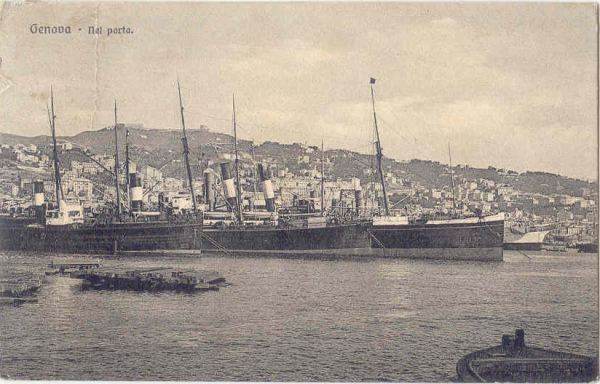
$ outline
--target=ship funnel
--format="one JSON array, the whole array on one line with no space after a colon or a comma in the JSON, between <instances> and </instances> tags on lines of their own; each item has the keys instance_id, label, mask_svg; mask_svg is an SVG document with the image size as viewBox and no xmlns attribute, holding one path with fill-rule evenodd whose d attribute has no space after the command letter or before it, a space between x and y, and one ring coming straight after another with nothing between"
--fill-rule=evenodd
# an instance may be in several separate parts
<instances>
[{"instance_id":1,"label":"ship funnel","mask_svg":"<svg viewBox=\"0 0 600 384\"><path fill-rule=\"evenodd\" d=\"M208 207L208 211L213 211L215 207L214 208L215 202L215 191L214 187L215 181L215 177L214 173L210 170L205 170L204 174L203 193L203 198Z\"/></svg>"},{"instance_id":2,"label":"ship funnel","mask_svg":"<svg viewBox=\"0 0 600 384\"><path fill-rule=\"evenodd\" d=\"M264 168L263 164L259 163L257 166L261 189L265 200L267 210L270 212L275 212L275 204L274 202L275 198L272 184L268 170Z\"/></svg>"},{"instance_id":3,"label":"ship funnel","mask_svg":"<svg viewBox=\"0 0 600 384\"><path fill-rule=\"evenodd\" d=\"M44 194L44 185L43 181L35 181L33 184L33 204L35 212L35 216L38 223L43 223L45 217Z\"/></svg>"},{"instance_id":4,"label":"ship funnel","mask_svg":"<svg viewBox=\"0 0 600 384\"><path fill-rule=\"evenodd\" d=\"M134 212L138 212L142 211L143 190L142 179L140 175L136 173L129 173L129 181L130 189L129 187L131 210Z\"/></svg>"},{"instance_id":5,"label":"ship funnel","mask_svg":"<svg viewBox=\"0 0 600 384\"><path fill-rule=\"evenodd\" d=\"M223 183L224 194L228 204L228 210L234 210L237 206L237 197L234 179L233 178L233 174L231 170L231 166L228 162L224 162L220 164Z\"/></svg>"},{"instance_id":6,"label":"ship funnel","mask_svg":"<svg viewBox=\"0 0 600 384\"><path fill-rule=\"evenodd\" d=\"M355 206L358 212L362 207L362 189L359 178L352 178L352 187L354 191L354 194Z\"/></svg>"}]
</instances>

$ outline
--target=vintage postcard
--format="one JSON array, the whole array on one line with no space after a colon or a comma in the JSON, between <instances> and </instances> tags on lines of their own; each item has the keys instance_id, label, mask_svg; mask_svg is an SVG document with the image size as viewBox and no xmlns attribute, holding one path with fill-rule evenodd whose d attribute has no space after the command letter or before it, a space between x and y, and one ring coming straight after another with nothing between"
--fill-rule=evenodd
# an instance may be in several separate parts
<instances>
[{"instance_id":1,"label":"vintage postcard","mask_svg":"<svg viewBox=\"0 0 600 384\"><path fill-rule=\"evenodd\" d=\"M593 3L234 2L111 2L1 1L0 6L0 378L12 380L93 380L307 382L590 382L598 377L598 5Z\"/></svg>"}]
</instances>

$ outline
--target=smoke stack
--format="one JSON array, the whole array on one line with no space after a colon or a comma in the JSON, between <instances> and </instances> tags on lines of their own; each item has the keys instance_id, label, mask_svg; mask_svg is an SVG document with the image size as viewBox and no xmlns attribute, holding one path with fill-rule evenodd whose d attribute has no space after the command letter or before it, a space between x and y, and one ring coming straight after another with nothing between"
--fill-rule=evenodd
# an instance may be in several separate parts
<instances>
[{"instance_id":1,"label":"smoke stack","mask_svg":"<svg viewBox=\"0 0 600 384\"><path fill-rule=\"evenodd\" d=\"M275 204L274 202L275 198L272 183L268 174L267 170L265 170L263 166L260 162L257 166L258 167L258 171L261 189L266 203L266 207L267 211L271 212L275 212Z\"/></svg>"},{"instance_id":2,"label":"smoke stack","mask_svg":"<svg viewBox=\"0 0 600 384\"><path fill-rule=\"evenodd\" d=\"M130 194L130 200L131 210L134 212L138 212L142 211L143 189L141 176L136 173L129 173L129 180L130 186L129 190Z\"/></svg>"},{"instance_id":3,"label":"smoke stack","mask_svg":"<svg viewBox=\"0 0 600 384\"><path fill-rule=\"evenodd\" d=\"M362 188L360 184L360 179L358 178L353 178L352 181L352 185L354 192L355 202L355 206L357 210L361 209L362 207Z\"/></svg>"},{"instance_id":4,"label":"smoke stack","mask_svg":"<svg viewBox=\"0 0 600 384\"><path fill-rule=\"evenodd\" d=\"M231 210L237 207L237 197L234 179L233 178L233 174L231 170L231 166L228 162L224 162L220 164L220 165L223 182L224 195L228 203L228 210Z\"/></svg>"},{"instance_id":5,"label":"smoke stack","mask_svg":"<svg viewBox=\"0 0 600 384\"><path fill-rule=\"evenodd\" d=\"M38 223L43 223L45 218L44 195L44 186L43 181L35 181L33 184L33 202L35 213L36 218Z\"/></svg>"},{"instance_id":6,"label":"smoke stack","mask_svg":"<svg viewBox=\"0 0 600 384\"><path fill-rule=\"evenodd\" d=\"M208 211L214 211L215 193L214 187L215 181L214 173L207 169L204 173L203 194L204 201L208 204Z\"/></svg>"}]
</instances>

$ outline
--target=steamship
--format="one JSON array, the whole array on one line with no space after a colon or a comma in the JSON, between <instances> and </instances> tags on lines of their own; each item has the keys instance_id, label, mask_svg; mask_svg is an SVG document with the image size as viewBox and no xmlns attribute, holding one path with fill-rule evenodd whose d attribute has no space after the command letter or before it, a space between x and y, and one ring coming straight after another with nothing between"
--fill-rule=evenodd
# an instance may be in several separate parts
<instances>
[{"instance_id":1,"label":"steamship","mask_svg":"<svg viewBox=\"0 0 600 384\"><path fill-rule=\"evenodd\" d=\"M119 171L118 150L115 154L115 167L114 171L117 203L117 212L110 215L91 219L84 217L83 209L79 201L70 201L66 198L62 189L56 138L54 103L53 93L51 89L50 107L48 111L53 147L53 163L56 201L52 203L44 201L44 183L36 180L33 184L33 214L28 217L0 217L0 249L47 251L83 253L92 252L114 252L120 250L161 249L171 249L183 247L193 247L198 232L202 226L201 221L193 218L184 221L159 215L152 212L143 212L141 208L143 191L140 177L135 173L128 174L127 181L129 193L129 201L130 215L123 221L121 198L121 188L119 184ZM115 101L115 148L117 148L117 110Z\"/></svg>"},{"instance_id":2,"label":"steamship","mask_svg":"<svg viewBox=\"0 0 600 384\"><path fill-rule=\"evenodd\" d=\"M450 260L468 260L499 261L503 260L504 215L500 213L495 215L484 216L475 213L470 217L450 217L443 219L431 219L424 217L395 216L390 214L391 210L388 203L385 180L383 172L382 161L383 156L375 107L374 89L375 79L371 77L370 82L373 116L377 172L382 187L385 215L373 215L372 225L370 229L372 254L389 257L445 259ZM451 187L454 196L454 180L449 146ZM454 212L456 212L456 203L453 195Z\"/></svg>"},{"instance_id":3,"label":"steamship","mask_svg":"<svg viewBox=\"0 0 600 384\"><path fill-rule=\"evenodd\" d=\"M495 215L458 218L452 218L437 220L420 220L407 217L383 216L373 218L373 225L371 231L373 235L372 242L373 254L391 257L430 259L465 260L498 261L503 260L503 249L504 215L500 213Z\"/></svg>"},{"instance_id":4,"label":"steamship","mask_svg":"<svg viewBox=\"0 0 600 384\"><path fill-rule=\"evenodd\" d=\"M343 221L334 217L327 217L310 205L311 201L306 201L292 213L278 212L275 205L275 197L269 173L260 162L257 166L260 185L265 203L265 211L243 211L232 172L230 163L225 162L220 164L222 179L223 194L225 198L226 211L216 211L214 172L205 170L203 196L206 203L203 212L204 224L200 239L195 248L205 250L206 252L223 251L233 254L280 254L291 253L295 255L352 255L359 254L361 250L368 250L370 246L370 238L368 232L371 222L367 220L358 221L350 220Z\"/></svg>"},{"instance_id":5,"label":"steamship","mask_svg":"<svg viewBox=\"0 0 600 384\"><path fill-rule=\"evenodd\" d=\"M192 210L185 215L171 214L167 211L149 212L142 209L142 181L138 174L128 170L128 144L126 143L126 165L128 198L127 213L122 212L121 194L122 190L119 181L119 168L117 134L117 110L115 101L115 166L114 173L116 196L116 211L111 215L90 219L84 216L83 209L78 202L71 202L65 199L62 189L56 140L54 105L52 92L48 113L53 142L54 175L56 200L54 204L44 201L43 181L34 182L33 217L0 217L0 249L47 251L85 253L112 253L122 251L169 249L195 249L224 252L246 251L303 253L361 249L369 248L368 222L341 223L323 217L305 216L294 222L279 219L275 209L273 187L259 165L259 170L267 207L267 212L250 212L243 215L240 200L240 191L236 136L236 169L237 187L234 181L229 163L221 163L222 181L227 209L223 211L214 210L214 205L209 204L206 211L198 209L193 186L181 93L178 82L182 129L182 145L192 204ZM209 172L204 174L207 198L215 195L214 175Z\"/></svg>"}]
</instances>

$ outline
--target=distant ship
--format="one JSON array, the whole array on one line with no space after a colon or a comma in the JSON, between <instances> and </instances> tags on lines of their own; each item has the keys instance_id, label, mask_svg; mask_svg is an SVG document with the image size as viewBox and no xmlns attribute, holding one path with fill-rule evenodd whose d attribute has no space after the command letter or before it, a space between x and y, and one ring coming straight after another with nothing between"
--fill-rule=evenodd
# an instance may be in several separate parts
<instances>
[{"instance_id":1,"label":"distant ship","mask_svg":"<svg viewBox=\"0 0 600 384\"><path fill-rule=\"evenodd\" d=\"M551 231L548 230L544 231L539 231L527 232L522 235L516 235L511 231L510 235L507 233L504 244L504 249L507 250L538 251L542 251L545 239L550 232Z\"/></svg>"}]
</instances>

